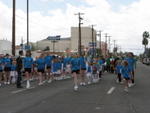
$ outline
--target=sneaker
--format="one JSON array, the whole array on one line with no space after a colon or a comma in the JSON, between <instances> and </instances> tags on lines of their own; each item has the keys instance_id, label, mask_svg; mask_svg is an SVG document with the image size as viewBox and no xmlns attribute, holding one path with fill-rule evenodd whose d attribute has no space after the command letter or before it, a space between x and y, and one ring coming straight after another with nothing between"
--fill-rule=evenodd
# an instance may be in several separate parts
<instances>
[{"instance_id":1,"label":"sneaker","mask_svg":"<svg viewBox=\"0 0 150 113\"><path fill-rule=\"evenodd\" d=\"M81 81L80 85L82 86L83 84Z\"/></svg>"},{"instance_id":2,"label":"sneaker","mask_svg":"<svg viewBox=\"0 0 150 113\"><path fill-rule=\"evenodd\" d=\"M41 82L38 84L39 86L43 85L43 82Z\"/></svg>"},{"instance_id":3,"label":"sneaker","mask_svg":"<svg viewBox=\"0 0 150 113\"><path fill-rule=\"evenodd\" d=\"M129 82L128 87L132 87L132 83L130 83Z\"/></svg>"},{"instance_id":4,"label":"sneaker","mask_svg":"<svg viewBox=\"0 0 150 113\"><path fill-rule=\"evenodd\" d=\"M10 82L7 82L8 85L10 85Z\"/></svg>"},{"instance_id":5,"label":"sneaker","mask_svg":"<svg viewBox=\"0 0 150 113\"><path fill-rule=\"evenodd\" d=\"M76 91L78 90L78 86L76 84L74 87L75 92Z\"/></svg>"},{"instance_id":6,"label":"sneaker","mask_svg":"<svg viewBox=\"0 0 150 113\"><path fill-rule=\"evenodd\" d=\"M88 85L92 84L90 83L92 82L88 82Z\"/></svg>"},{"instance_id":7,"label":"sneaker","mask_svg":"<svg viewBox=\"0 0 150 113\"><path fill-rule=\"evenodd\" d=\"M84 86L86 86L86 83L84 82L81 84Z\"/></svg>"},{"instance_id":8,"label":"sneaker","mask_svg":"<svg viewBox=\"0 0 150 113\"><path fill-rule=\"evenodd\" d=\"M27 82L26 88L29 89L30 87L30 83L28 79Z\"/></svg>"},{"instance_id":9,"label":"sneaker","mask_svg":"<svg viewBox=\"0 0 150 113\"><path fill-rule=\"evenodd\" d=\"M51 83L53 81L50 79L49 78L48 83Z\"/></svg>"},{"instance_id":10,"label":"sneaker","mask_svg":"<svg viewBox=\"0 0 150 113\"><path fill-rule=\"evenodd\" d=\"M119 83L119 80L117 78L116 83Z\"/></svg>"},{"instance_id":11,"label":"sneaker","mask_svg":"<svg viewBox=\"0 0 150 113\"><path fill-rule=\"evenodd\" d=\"M124 91L127 92L128 92L128 88L125 88Z\"/></svg>"}]
</instances>

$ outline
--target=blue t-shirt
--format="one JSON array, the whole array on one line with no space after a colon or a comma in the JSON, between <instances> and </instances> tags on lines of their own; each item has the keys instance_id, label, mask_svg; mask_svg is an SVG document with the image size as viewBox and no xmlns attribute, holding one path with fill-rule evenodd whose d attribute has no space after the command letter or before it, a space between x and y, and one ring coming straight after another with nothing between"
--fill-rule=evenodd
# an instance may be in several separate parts
<instances>
[{"instance_id":1,"label":"blue t-shirt","mask_svg":"<svg viewBox=\"0 0 150 113\"><path fill-rule=\"evenodd\" d=\"M121 73L123 76L123 77L128 78L132 77L131 76L130 74L131 72L131 68L130 70L129 66L124 67L126 66L122 66Z\"/></svg>"},{"instance_id":2,"label":"blue t-shirt","mask_svg":"<svg viewBox=\"0 0 150 113\"><path fill-rule=\"evenodd\" d=\"M6 67L11 67L12 60L10 59L12 58L4 58L3 60L5 68Z\"/></svg>"},{"instance_id":3,"label":"blue t-shirt","mask_svg":"<svg viewBox=\"0 0 150 113\"><path fill-rule=\"evenodd\" d=\"M122 69L122 65L117 64L116 67L116 72L120 74Z\"/></svg>"},{"instance_id":4,"label":"blue t-shirt","mask_svg":"<svg viewBox=\"0 0 150 113\"><path fill-rule=\"evenodd\" d=\"M32 68L32 66L34 62L33 63L33 58L31 57L25 57L23 60L24 69L25 68Z\"/></svg>"},{"instance_id":5,"label":"blue t-shirt","mask_svg":"<svg viewBox=\"0 0 150 113\"><path fill-rule=\"evenodd\" d=\"M129 68L133 71L135 67L136 60L134 58L130 58L128 57L124 59L128 62L128 64Z\"/></svg>"},{"instance_id":6,"label":"blue t-shirt","mask_svg":"<svg viewBox=\"0 0 150 113\"><path fill-rule=\"evenodd\" d=\"M63 64L65 68L67 64L70 64L71 58L70 57L66 57L65 59L64 57Z\"/></svg>"},{"instance_id":7,"label":"blue t-shirt","mask_svg":"<svg viewBox=\"0 0 150 113\"><path fill-rule=\"evenodd\" d=\"M17 65L12 64L11 67L11 71L16 71L17 69Z\"/></svg>"},{"instance_id":8,"label":"blue t-shirt","mask_svg":"<svg viewBox=\"0 0 150 113\"><path fill-rule=\"evenodd\" d=\"M45 58L46 66L51 66L52 65L52 61L53 57L51 56L46 56Z\"/></svg>"},{"instance_id":9,"label":"blue t-shirt","mask_svg":"<svg viewBox=\"0 0 150 113\"><path fill-rule=\"evenodd\" d=\"M86 62L84 57L81 57L79 58L80 62L81 69L86 69Z\"/></svg>"},{"instance_id":10,"label":"blue t-shirt","mask_svg":"<svg viewBox=\"0 0 150 113\"><path fill-rule=\"evenodd\" d=\"M55 62L53 63L52 64L52 72L56 72L61 69L61 65L60 67L61 63L59 62Z\"/></svg>"},{"instance_id":11,"label":"blue t-shirt","mask_svg":"<svg viewBox=\"0 0 150 113\"><path fill-rule=\"evenodd\" d=\"M0 71L4 70L3 69L3 58L0 58Z\"/></svg>"},{"instance_id":12,"label":"blue t-shirt","mask_svg":"<svg viewBox=\"0 0 150 113\"><path fill-rule=\"evenodd\" d=\"M86 68L87 72L91 73L92 71L92 66L88 65L87 66Z\"/></svg>"},{"instance_id":13,"label":"blue t-shirt","mask_svg":"<svg viewBox=\"0 0 150 113\"><path fill-rule=\"evenodd\" d=\"M72 58L71 61L71 67L72 71L80 70L80 62L79 58Z\"/></svg>"},{"instance_id":14,"label":"blue t-shirt","mask_svg":"<svg viewBox=\"0 0 150 113\"><path fill-rule=\"evenodd\" d=\"M44 58L38 58L35 63L37 64L37 69L45 69L45 67L46 63Z\"/></svg>"}]
</instances>

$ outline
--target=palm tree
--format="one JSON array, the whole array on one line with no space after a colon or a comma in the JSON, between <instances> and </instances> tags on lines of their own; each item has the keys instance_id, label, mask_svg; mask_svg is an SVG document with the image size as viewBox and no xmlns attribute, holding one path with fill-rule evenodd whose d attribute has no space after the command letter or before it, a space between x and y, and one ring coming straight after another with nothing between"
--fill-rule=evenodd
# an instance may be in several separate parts
<instances>
[{"instance_id":1,"label":"palm tree","mask_svg":"<svg viewBox=\"0 0 150 113\"><path fill-rule=\"evenodd\" d=\"M143 38L142 44L145 46L145 51L146 53L146 48L148 44L148 39L147 38Z\"/></svg>"}]
</instances>

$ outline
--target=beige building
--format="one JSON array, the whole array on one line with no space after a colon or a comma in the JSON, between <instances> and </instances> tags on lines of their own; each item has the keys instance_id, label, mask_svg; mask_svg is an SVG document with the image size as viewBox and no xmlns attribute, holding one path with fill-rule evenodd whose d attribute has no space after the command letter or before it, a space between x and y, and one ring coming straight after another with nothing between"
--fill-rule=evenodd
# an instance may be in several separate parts
<instances>
[{"instance_id":1,"label":"beige building","mask_svg":"<svg viewBox=\"0 0 150 113\"><path fill-rule=\"evenodd\" d=\"M60 38L60 40L58 40L58 41L54 43L54 51L57 52L63 52L67 49L70 48L71 44L70 43L70 38ZM43 50L47 47L49 47L50 51L53 51L53 44L51 40L45 39L37 42L36 43L35 45L37 49L42 50Z\"/></svg>"},{"instance_id":2,"label":"beige building","mask_svg":"<svg viewBox=\"0 0 150 113\"><path fill-rule=\"evenodd\" d=\"M81 45L85 47L83 48L89 47L89 43L92 42L92 28L90 27L81 27ZM78 46L79 32L79 28L77 27L71 27L71 50L76 50L74 51L78 50ZM93 30L93 34L94 40L95 42L96 36L96 32L97 31Z\"/></svg>"},{"instance_id":3,"label":"beige building","mask_svg":"<svg viewBox=\"0 0 150 113\"><path fill-rule=\"evenodd\" d=\"M72 51L78 51L78 43L79 35L79 31L78 27L71 27L71 37L64 38L60 38L60 40L58 40L55 44L55 52L63 52L67 49L69 48ZM81 41L82 47L86 48L89 47L89 43L92 42L92 28L90 27L81 27ZM52 50L53 52L53 44L51 40L45 39L40 41L39 41L34 44L35 47L40 50L44 50L47 47L49 47L51 52ZM93 34L94 40L95 42L96 36L96 32L97 31L93 30ZM98 41L97 44L98 46Z\"/></svg>"}]
</instances>

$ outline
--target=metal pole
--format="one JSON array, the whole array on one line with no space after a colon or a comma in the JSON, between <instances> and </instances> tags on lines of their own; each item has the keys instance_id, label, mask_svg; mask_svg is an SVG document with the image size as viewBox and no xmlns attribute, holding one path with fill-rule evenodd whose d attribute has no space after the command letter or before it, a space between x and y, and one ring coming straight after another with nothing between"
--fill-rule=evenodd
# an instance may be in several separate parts
<instances>
[{"instance_id":1,"label":"metal pole","mask_svg":"<svg viewBox=\"0 0 150 113\"><path fill-rule=\"evenodd\" d=\"M106 54L107 50L107 40L108 34L106 32L105 37L105 58L106 56L107 52Z\"/></svg>"},{"instance_id":2,"label":"metal pole","mask_svg":"<svg viewBox=\"0 0 150 113\"><path fill-rule=\"evenodd\" d=\"M15 23L15 19L17 18L15 18L16 4L16 0L13 0L13 12L12 25L12 55L16 56L15 55L15 39L16 41L15 36L15 30L16 28Z\"/></svg>"},{"instance_id":3,"label":"metal pole","mask_svg":"<svg viewBox=\"0 0 150 113\"><path fill-rule=\"evenodd\" d=\"M92 46L93 52L92 57L94 57L94 52L95 54L94 49L94 41L93 30L93 26L95 25L92 25Z\"/></svg>"},{"instance_id":4,"label":"metal pole","mask_svg":"<svg viewBox=\"0 0 150 113\"><path fill-rule=\"evenodd\" d=\"M29 46L29 0L27 0L27 46Z\"/></svg>"}]
</instances>

